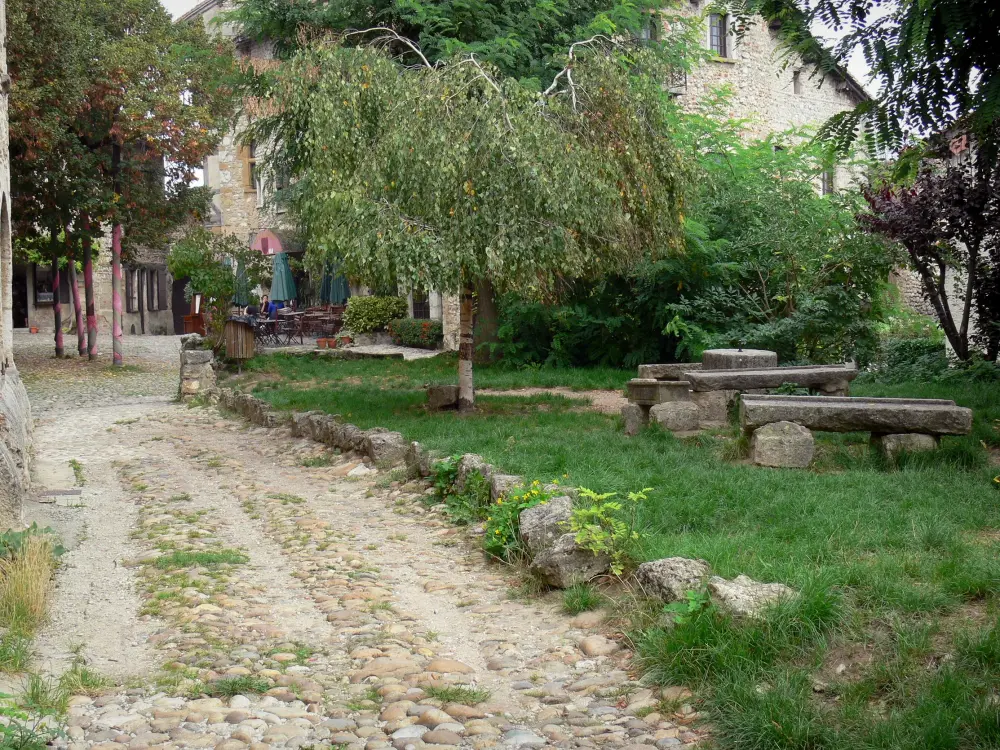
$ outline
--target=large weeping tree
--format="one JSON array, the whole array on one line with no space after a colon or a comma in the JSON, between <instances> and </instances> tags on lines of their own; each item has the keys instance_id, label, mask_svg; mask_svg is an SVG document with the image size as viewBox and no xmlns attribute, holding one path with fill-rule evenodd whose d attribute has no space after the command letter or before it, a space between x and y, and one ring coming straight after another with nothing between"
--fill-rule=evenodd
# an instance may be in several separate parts
<instances>
[{"instance_id":1,"label":"large weeping tree","mask_svg":"<svg viewBox=\"0 0 1000 750\"><path fill-rule=\"evenodd\" d=\"M659 83L667 76L653 51L620 49L607 40L593 39L573 45L550 86L542 94L467 55L431 66L416 45L386 30L371 30L372 45L348 46L342 40L311 45L271 74L273 115L256 123L254 137L272 145L272 166L296 177L290 208L308 235L310 251L342 262L348 271L372 285L379 282L452 291L460 295L459 399L461 409L473 408L473 290L486 281L497 289L540 290L560 278L584 278L624 269L640 256L674 252L679 247L686 170L665 134L670 104ZM415 64L403 67L388 49L404 49Z\"/></svg>"}]
</instances>

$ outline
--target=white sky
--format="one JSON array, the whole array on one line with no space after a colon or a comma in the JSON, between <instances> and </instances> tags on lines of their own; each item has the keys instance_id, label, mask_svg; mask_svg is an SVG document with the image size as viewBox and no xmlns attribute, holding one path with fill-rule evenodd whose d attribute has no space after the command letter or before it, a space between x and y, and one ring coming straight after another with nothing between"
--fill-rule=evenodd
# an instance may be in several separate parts
<instances>
[{"instance_id":1,"label":"white sky","mask_svg":"<svg viewBox=\"0 0 1000 750\"><path fill-rule=\"evenodd\" d=\"M875 88L868 80L869 70L860 52L856 52L850 61L848 67L850 73L873 93ZM197 5L200 0L161 0L162 4L175 19ZM821 27L813 30L817 35L826 37L832 41L833 34ZM884 7L875 9L874 16L884 15L888 10Z\"/></svg>"}]
</instances>

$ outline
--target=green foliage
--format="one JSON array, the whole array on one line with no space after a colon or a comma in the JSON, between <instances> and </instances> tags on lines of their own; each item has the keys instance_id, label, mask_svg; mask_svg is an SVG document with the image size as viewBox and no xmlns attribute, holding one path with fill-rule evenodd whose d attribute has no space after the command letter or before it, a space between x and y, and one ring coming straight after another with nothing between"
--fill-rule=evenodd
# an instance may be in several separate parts
<instances>
[{"instance_id":1,"label":"green foliage","mask_svg":"<svg viewBox=\"0 0 1000 750\"><path fill-rule=\"evenodd\" d=\"M428 349L435 349L441 343L443 336L443 327L441 321L406 318L401 318L390 322L387 328L394 342L399 345Z\"/></svg>"},{"instance_id":2,"label":"green foliage","mask_svg":"<svg viewBox=\"0 0 1000 750\"><path fill-rule=\"evenodd\" d=\"M203 692L207 695L217 697L230 697L238 695L258 694L266 692L271 686L267 680L257 676L247 675L222 678L206 685Z\"/></svg>"},{"instance_id":3,"label":"green foliage","mask_svg":"<svg viewBox=\"0 0 1000 750\"><path fill-rule=\"evenodd\" d=\"M155 559L154 565L161 570L172 570L196 566L212 568L224 565L233 565L247 563L249 558L246 554L238 550L227 549L196 552L177 550Z\"/></svg>"},{"instance_id":4,"label":"green foliage","mask_svg":"<svg viewBox=\"0 0 1000 750\"><path fill-rule=\"evenodd\" d=\"M5 750L44 750L65 736L63 732L45 721L45 715L37 714L31 716L9 703L10 695L0 694L0 749Z\"/></svg>"},{"instance_id":5,"label":"green foliage","mask_svg":"<svg viewBox=\"0 0 1000 750\"><path fill-rule=\"evenodd\" d=\"M680 248L680 216L687 173L671 142L663 137L671 108L658 83L668 71L650 50L622 51L600 47L596 41L575 51L572 88L558 86L545 97L473 60L403 69L385 54L371 49L319 44L302 51L273 74L270 90L282 114L258 123L257 134L271 134L283 147L272 158L300 180L290 211L309 232L310 246L341 256L346 270L365 282L393 280L415 287L454 289L488 278L497 287L547 284L554 276L577 277L626 266L645 252L667 254Z\"/></svg>"},{"instance_id":6,"label":"green foliage","mask_svg":"<svg viewBox=\"0 0 1000 750\"><path fill-rule=\"evenodd\" d=\"M454 455L436 462L432 465L433 482L438 499L444 500L451 491L457 479L458 465L461 455Z\"/></svg>"},{"instance_id":7,"label":"green foliage","mask_svg":"<svg viewBox=\"0 0 1000 750\"><path fill-rule=\"evenodd\" d=\"M705 101L700 111L674 116L670 130L678 150L698 166L698 189L690 196L683 225L685 253L641 261L626 274L608 275L594 282L563 284L561 294L541 302L523 294L501 299L498 352L512 365L543 363L562 367L601 365L633 366L647 362L697 361L705 348L747 346L776 350L782 363L843 361L852 357L866 363L874 354L877 342L876 326L884 311L885 280L896 259L890 245L860 230L856 215L863 203L853 191L821 196L816 189L821 173L831 165L825 153L793 131L748 144L739 137L741 123L724 117L727 95Z\"/></svg>"},{"instance_id":8,"label":"green foliage","mask_svg":"<svg viewBox=\"0 0 1000 750\"><path fill-rule=\"evenodd\" d=\"M575 615L587 611L598 609L606 603L606 599L590 585L586 583L578 583L563 591L563 609L567 614Z\"/></svg>"},{"instance_id":9,"label":"green foliage","mask_svg":"<svg viewBox=\"0 0 1000 750\"><path fill-rule=\"evenodd\" d=\"M490 500L490 483L478 472L472 472L466 479L464 489L458 493L453 486L447 490L443 497L449 517L453 522L462 525L482 520L487 516Z\"/></svg>"},{"instance_id":10,"label":"green foliage","mask_svg":"<svg viewBox=\"0 0 1000 750\"><path fill-rule=\"evenodd\" d=\"M488 700L491 694L489 690L481 688L474 688L461 685L427 685L423 689L427 697L439 700L446 704L453 703L469 706L475 706Z\"/></svg>"},{"instance_id":11,"label":"green foliage","mask_svg":"<svg viewBox=\"0 0 1000 750\"><path fill-rule=\"evenodd\" d=\"M407 313L407 304L406 299L396 296L353 296L348 301L344 316L344 325L345 329L355 333L368 333L385 330L391 323Z\"/></svg>"},{"instance_id":12,"label":"green foliage","mask_svg":"<svg viewBox=\"0 0 1000 750\"><path fill-rule=\"evenodd\" d=\"M674 625L686 625L704 609L711 606L711 598L706 590L699 591L686 591L684 599L664 605L663 613L669 615Z\"/></svg>"},{"instance_id":13,"label":"green foliage","mask_svg":"<svg viewBox=\"0 0 1000 750\"><path fill-rule=\"evenodd\" d=\"M596 555L605 554L611 559L611 572L620 576L629 562L629 548L639 537L636 527L639 504L647 499L646 493L653 488L646 488L637 492L629 492L624 501L614 499L619 494L614 492L599 494L587 488L579 487L579 501L574 505L569 524L579 546L592 552Z\"/></svg>"},{"instance_id":14,"label":"green foliage","mask_svg":"<svg viewBox=\"0 0 1000 750\"><path fill-rule=\"evenodd\" d=\"M664 47L679 63L698 56L693 30L683 35L691 20L677 16L659 3L645 1L633 3L616 0L583 0L579 2L538 0L517 4L488 0L478 0L473 4L433 3L398 0L356 0L320 5L274 2L270 0L243 0L231 17L241 25L246 36L274 44L279 57L288 57L310 34L346 31L380 26L395 29L420 46L430 62L473 54L480 60L498 68L503 75L523 80L525 84L537 89L548 85L562 66L560 55L571 42L600 34L633 36L652 22L647 11L658 10L660 23L670 24L673 44ZM377 34L351 38L350 43L361 44ZM417 56L404 48L406 62L417 62Z\"/></svg>"},{"instance_id":15,"label":"green foliage","mask_svg":"<svg viewBox=\"0 0 1000 750\"><path fill-rule=\"evenodd\" d=\"M494 506L490 507L490 514L487 518L483 543L485 551L492 556L506 562L518 562L526 556L519 530L519 519L522 511L540 504L547 503L550 499L564 493L558 486L553 489L543 488L538 480L534 480L529 487L499 498Z\"/></svg>"},{"instance_id":16,"label":"green foliage","mask_svg":"<svg viewBox=\"0 0 1000 750\"><path fill-rule=\"evenodd\" d=\"M50 527L39 528L36 522L32 522L31 527L18 531L11 529L0 533L0 559L12 559L19 556L32 536L42 535L50 537L51 541L56 538L54 530ZM57 559L65 554L66 550L61 544L52 541L51 546L52 555Z\"/></svg>"},{"instance_id":17,"label":"green foliage","mask_svg":"<svg viewBox=\"0 0 1000 750\"><path fill-rule=\"evenodd\" d=\"M32 654L31 639L19 633L8 631L0 639L0 672L16 674L25 671L31 662Z\"/></svg>"},{"instance_id":18,"label":"green foliage","mask_svg":"<svg viewBox=\"0 0 1000 750\"><path fill-rule=\"evenodd\" d=\"M66 713L70 696L69 692L57 679L33 673L28 673L22 692L18 697L20 705L26 710L39 715L62 716Z\"/></svg>"},{"instance_id":19,"label":"green foliage","mask_svg":"<svg viewBox=\"0 0 1000 750\"><path fill-rule=\"evenodd\" d=\"M252 249L241 239L234 235L218 235L201 226L191 227L172 247L167 257L167 267L174 278L190 278L185 293L189 298L195 291L203 294L203 308L211 312L212 338L220 340L225 321L232 307L232 301L237 291L236 268L244 268L247 288L253 288L262 283L270 273L269 259L261 253Z\"/></svg>"}]
</instances>

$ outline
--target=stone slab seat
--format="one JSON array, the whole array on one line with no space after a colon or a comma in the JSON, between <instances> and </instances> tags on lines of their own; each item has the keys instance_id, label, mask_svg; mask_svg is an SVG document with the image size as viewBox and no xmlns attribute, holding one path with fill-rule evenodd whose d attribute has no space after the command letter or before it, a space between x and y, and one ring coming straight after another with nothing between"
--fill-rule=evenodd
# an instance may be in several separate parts
<instances>
[{"instance_id":1,"label":"stone slab seat","mask_svg":"<svg viewBox=\"0 0 1000 750\"><path fill-rule=\"evenodd\" d=\"M816 366L765 368L760 369L696 370L685 372L683 378L691 383L691 389L697 392L724 390L748 390L772 388L778 388L785 383L792 383L804 388L815 388L849 383L859 375L857 367L838 365L820 365Z\"/></svg>"},{"instance_id":2,"label":"stone slab seat","mask_svg":"<svg viewBox=\"0 0 1000 750\"><path fill-rule=\"evenodd\" d=\"M740 400L740 421L742 427L748 434L765 425L780 422L792 422L812 430L834 432L869 432L877 434L919 433L934 435L966 435L972 430L972 409L960 407L950 400L766 395L759 396L743 395Z\"/></svg>"}]
</instances>

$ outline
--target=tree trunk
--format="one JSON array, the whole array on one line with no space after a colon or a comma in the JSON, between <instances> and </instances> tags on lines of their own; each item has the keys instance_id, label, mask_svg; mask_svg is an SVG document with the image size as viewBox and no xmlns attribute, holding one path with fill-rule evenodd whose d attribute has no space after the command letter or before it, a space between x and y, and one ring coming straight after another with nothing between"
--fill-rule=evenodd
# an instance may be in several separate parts
<instances>
[{"instance_id":1,"label":"tree trunk","mask_svg":"<svg viewBox=\"0 0 1000 750\"><path fill-rule=\"evenodd\" d=\"M122 224L114 224L112 231L112 322L113 344L113 366L123 366L123 348L122 344L123 328L123 321L121 291L122 287L121 246Z\"/></svg>"},{"instance_id":2,"label":"tree trunk","mask_svg":"<svg viewBox=\"0 0 1000 750\"><path fill-rule=\"evenodd\" d=\"M117 216L112 229L112 320L113 352L113 366L123 366L123 349L122 345L123 323L121 294L122 282L121 255L122 226ZM119 144L112 143L112 183L114 196L117 201L120 196L119 174L121 155L121 148Z\"/></svg>"},{"instance_id":3,"label":"tree trunk","mask_svg":"<svg viewBox=\"0 0 1000 750\"><path fill-rule=\"evenodd\" d=\"M459 356L459 402L458 407L460 411L470 411L474 409L473 361L473 303L474 291L470 285L466 284L462 287L460 307Z\"/></svg>"},{"instance_id":4,"label":"tree trunk","mask_svg":"<svg viewBox=\"0 0 1000 750\"><path fill-rule=\"evenodd\" d=\"M89 220L85 220L84 225L83 250L84 278L87 333L87 343L88 359L93 360L98 359L98 325L94 295L93 274L92 242L89 232L90 225Z\"/></svg>"},{"instance_id":5,"label":"tree trunk","mask_svg":"<svg viewBox=\"0 0 1000 750\"><path fill-rule=\"evenodd\" d=\"M75 258L75 253L69 254L68 271L68 276L73 306L79 356L84 356L87 351L85 336L85 330L83 312L79 292L79 288L76 269Z\"/></svg>"},{"instance_id":6,"label":"tree trunk","mask_svg":"<svg viewBox=\"0 0 1000 750\"><path fill-rule=\"evenodd\" d=\"M62 326L62 312L60 296L61 291L60 286L60 274L58 258L54 257L52 261L52 279L53 301L54 331L55 355L58 358L62 358L64 354L64 344Z\"/></svg>"},{"instance_id":7,"label":"tree trunk","mask_svg":"<svg viewBox=\"0 0 1000 750\"><path fill-rule=\"evenodd\" d=\"M487 362L495 358L491 346L499 341L498 336L499 321L494 289L491 282L487 279L483 279L476 286L476 308L475 313L474 354L476 362Z\"/></svg>"}]
</instances>

